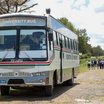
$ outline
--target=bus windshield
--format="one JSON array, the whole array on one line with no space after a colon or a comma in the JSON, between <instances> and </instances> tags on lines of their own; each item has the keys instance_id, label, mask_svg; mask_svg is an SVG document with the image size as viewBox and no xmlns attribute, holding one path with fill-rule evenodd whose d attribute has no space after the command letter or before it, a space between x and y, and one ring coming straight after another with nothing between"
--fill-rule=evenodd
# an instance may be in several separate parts
<instances>
[{"instance_id":1,"label":"bus windshield","mask_svg":"<svg viewBox=\"0 0 104 104\"><path fill-rule=\"evenodd\" d=\"M2 59L6 57L7 58L14 58L15 56L15 50L14 52L16 41L16 30L0 30L0 58Z\"/></svg>"},{"instance_id":2,"label":"bus windshield","mask_svg":"<svg viewBox=\"0 0 104 104\"><path fill-rule=\"evenodd\" d=\"M24 59L24 58L27 59L31 59L36 58L38 59L47 58L46 47L46 30L44 29L19 29L17 33L17 29L13 29L15 30L0 30L0 59L2 60L8 58L14 58L16 57ZM18 47L20 48L17 48ZM19 54L16 54L17 53ZM17 55L19 56L16 56Z\"/></svg>"},{"instance_id":3,"label":"bus windshield","mask_svg":"<svg viewBox=\"0 0 104 104\"><path fill-rule=\"evenodd\" d=\"M21 29L20 34L20 53L19 57L22 58L28 58L26 57L35 58L46 58L46 31L42 29Z\"/></svg>"}]
</instances>

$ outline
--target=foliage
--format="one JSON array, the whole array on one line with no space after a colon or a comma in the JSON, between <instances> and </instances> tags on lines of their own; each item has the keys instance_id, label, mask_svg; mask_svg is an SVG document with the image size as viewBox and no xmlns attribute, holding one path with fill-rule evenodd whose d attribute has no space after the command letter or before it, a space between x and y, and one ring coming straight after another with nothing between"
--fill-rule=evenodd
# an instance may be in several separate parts
<instances>
[{"instance_id":1,"label":"foliage","mask_svg":"<svg viewBox=\"0 0 104 104\"><path fill-rule=\"evenodd\" d=\"M69 22L67 18L63 17L64 18L60 18L59 21L62 23L68 28L72 31L75 32L76 30L71 22Z\"/></svg>"},{"instance_id":2,"label":"foliage","mask_svg":"<svg viewBox=\"0 0 104 104\"><path fill-rule=\"evenodd\" d=\"M38 4L36 3L29 6L27 6L27 3L31 0L0 0L0 14L13 13L17 12L21 12L29 9L35 6L36 5Z\"/></svg>"},{"instance_id":3,"label":"foliage","mask_svg":"<svg viewBox=\"0 0 104 104\"><path fill-rule=\"evenodd\" d=\"M96 46L98 47L94 47L93 46L92 51L93 56L102 56L104 53L104 52L101 48L100 46Z\"/></svg>"},{"instance_id":4,"label":"foliage","mask_svg":"<svg viewBox=\"0 0 104 104\"><path fill-rule=\"evenodd\" d=\"M88 48L88 44L87 43L89 39L88 35L87 37L86 29L82 29L78 30L77 28L76 33L78 35L79 45L79 51L84 54L87 53L88 49L86 48Z\"/></svg>"},{"instance_id":5,"label":"foliage","mask_svg":"<svg viewBox=\"0 0 104 104\"><path fill-rule=\"evenodd\" d=\"M81 59L80 62L80 73L88 71L87 64L87 59Z\"/></svg>"},{"instance_id":6,"label":"foliage","mask_svg":"<svg viewBox=\"0 0 104 104\"><path fill-rule=\"evenodd\" d=\"M63 17L64 18L60 18L59 21L65 25L65 26L78 35L79 45L79 52L82 53L81 59L82 58L87 58L91 56L100 56L104 55L104 52L100 46L94 47L92 47L90 43L89 45L88 42L90 39L87 34L87 33L86 29L76 29L71 22L69 22L67 18Z\"/></svg>"},{"instance_id":7,"label":"foliage","mask_svg":"<svg viewBox=\"0 0 104 104\"><path fill-rule=\"evenodd\" d=\"M88 54L82 54L80 57L80 59L86 59L90 57L92 55Z\"/></svg>"}]
</instances>

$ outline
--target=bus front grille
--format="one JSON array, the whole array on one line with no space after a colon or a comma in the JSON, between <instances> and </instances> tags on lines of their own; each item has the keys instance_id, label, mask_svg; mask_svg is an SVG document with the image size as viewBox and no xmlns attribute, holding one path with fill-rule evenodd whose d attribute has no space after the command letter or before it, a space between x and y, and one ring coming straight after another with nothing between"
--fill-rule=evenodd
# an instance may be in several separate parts
<instances>
[{"instance_id":1,"label":"bus front grille","mask_svg":"<svg viewBox=\"0 0 104 104\"><path fill-rule=\"evenodd\" d=\"M0 73L0 77L31 77L31 73L23 72L9 72L5 73Z\"/></svg>"},{"instance_id":2,"label":"bus front grille","mask_svg":"<svg viewBox=\"0 0 104 104\"><path fill-rule=\"evenodd\" d=\"M8 84L24 84L24 80L22 79L10 79L8 82Z\"/></svg>"}]
</instances>

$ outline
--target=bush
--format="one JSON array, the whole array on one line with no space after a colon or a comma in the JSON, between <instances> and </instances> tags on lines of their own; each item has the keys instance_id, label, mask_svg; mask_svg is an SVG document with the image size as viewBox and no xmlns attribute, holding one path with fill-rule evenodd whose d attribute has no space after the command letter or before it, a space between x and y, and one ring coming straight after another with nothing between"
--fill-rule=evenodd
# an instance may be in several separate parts
<instances>
[{"instance_id":1,"label":"bush","mask_svg":"<svg viewBox=\"0 0 104 104\"><path fill-rule=\"evenodd\" d=\"M90 58L90 54L82 54L80 57L80 59L83 59Z\"/></svg>"}]
</instances>

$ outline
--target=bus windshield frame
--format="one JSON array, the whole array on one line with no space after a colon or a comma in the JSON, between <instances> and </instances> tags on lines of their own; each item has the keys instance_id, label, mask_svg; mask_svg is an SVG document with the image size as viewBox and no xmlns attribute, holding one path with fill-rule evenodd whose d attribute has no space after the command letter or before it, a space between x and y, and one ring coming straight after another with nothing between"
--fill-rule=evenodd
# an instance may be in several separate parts
<instances>
[{"instance_id":1,"label":"bus windshield frame","mask_svg":"<svg viewBox=\"0 0 104 104\"><path fill-rule=\"evenodd\" d=\"M27 28L25 28L19 27L21 28L16 29L18 28L10 29L3 29L1 30L0 28L0 60L8 60L19 59L28 61L39 60L47 60L47 33L46 35L47 30L44 28L34 28L36 27L29 28L31 27Z\"/></svg>"}]
</instances>

